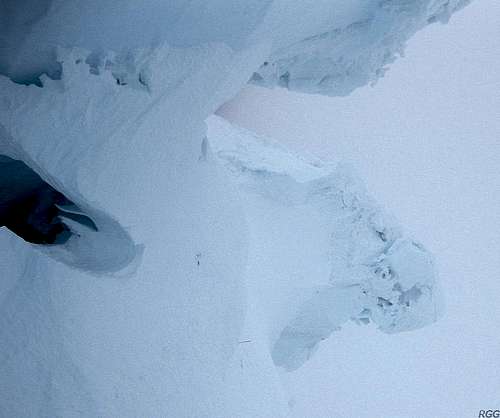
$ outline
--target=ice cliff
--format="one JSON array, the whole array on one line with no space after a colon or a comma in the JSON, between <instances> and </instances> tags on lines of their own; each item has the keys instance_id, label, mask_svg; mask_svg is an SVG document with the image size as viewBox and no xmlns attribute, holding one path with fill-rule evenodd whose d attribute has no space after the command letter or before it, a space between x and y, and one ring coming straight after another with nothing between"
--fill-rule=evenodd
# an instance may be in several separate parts
<instances>
[{"instance_id":1,"label":"ice cliff","mask_svg":"<svg viewBox=\"0 0 500 418\"><path fill-rule=\"evenodd\" d=\"M268 87L279 86L292 90L336 96L349 94L356 88L376 80L384 75L388 65L404 52L405 41L421 28L436 21L446 22L455 11L465 6L470 0L438 1L431 0L415 1L388 0L367 2L358 1L350 2L339 2L339 9L325 15L338 17L333 26L330 22L313 34L305 36L289 45L277 48L253 75L251 82ZM358 8L358 13L353 15L344 11L351 10ZM318 22L324 23L325 17Z\"/></svg>"},{"instance_id":2,"label":"ice cliff","mask_svg":"<svg viewBox=\"0 0 500 418\"><path fill-rule=\"evenodd\" d=\"M287 417L287 395L280 382L280 370L303 366L316 347L346 321L373 322L385 333L415 329L437 319L435 275L430 255L416 242L406 237L344 170L310 162L214 118L204 121L249 81L326 94L343 94L376 78L414 32L427 23L445 18L464 3L459 1L287 1L283 0L189 1L75 1L51 0L18 2L11 0L0 3L0 154L24 162L46 182L69 199L96 223L96 231L65 219L74 236L60 246L31 246L4 228L0 232L0 417Z\"/></svg>"},{"instance_id":3,"label":"ice cliff","mask_svg":"<svg viewBox=\"0 0 500 418\"><path fill-rule=\"evenodd\" d=\"M244 198L244 206L250 232L249 260L247 266L247 279L249 291L253 298L249 304L266 313L266 330L274 363L289 370L297 369L307 360L320 343L349 320L367 324L373 321L382 332L393 333L419 328L435 321L441 308L441 304L432 257L420 244L405 236L398 225L377 206L364 189L345 167L332 168L318 161L308 161L292 153L270 139L258 137L215 116L209 119L209 139L221 164L240 189Z\"/></svg>"}]
</instances>

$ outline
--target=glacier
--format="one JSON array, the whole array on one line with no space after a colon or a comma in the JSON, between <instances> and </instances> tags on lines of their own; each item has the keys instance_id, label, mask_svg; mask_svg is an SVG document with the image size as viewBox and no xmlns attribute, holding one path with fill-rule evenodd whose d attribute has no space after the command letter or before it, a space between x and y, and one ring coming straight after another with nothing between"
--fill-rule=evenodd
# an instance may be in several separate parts
<instances>
[{"instance_id":1,"label":"glacier","mask_svg":"<svg viewBox=\"0 0 500 418\"><path fill-rule=\"evenodd\" d=\"M212 115L248 82L339 96L378 78L414 31L437 20L446 20L464 1L308 1L291 3L286 0L141 2L89 1L85 2L55 0L18 2L7 0L0 5L0 154L23 162L90 217L98 230L86 229L70 219L63 220L75 234L61 245L31 245L4 228L0 230L0 417L288 417L288 399L279 374L305 366L320 342L332 337L345 322L374 323L384 332L392 333L420 328L438 319L441 306L432 256L379 208L349 170L294 155L271 140L259 138Z\"/></svg>"}]
</instances>

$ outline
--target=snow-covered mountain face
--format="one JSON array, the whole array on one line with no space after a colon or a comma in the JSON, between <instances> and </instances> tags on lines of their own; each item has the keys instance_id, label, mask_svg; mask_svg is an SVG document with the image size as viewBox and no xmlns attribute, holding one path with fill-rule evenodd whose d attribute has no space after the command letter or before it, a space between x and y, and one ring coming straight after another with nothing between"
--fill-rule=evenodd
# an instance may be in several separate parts
<instances>
[{"instance_id":1,"label":"snow-covered mountain face","mask_svg":"<svg viewBox=\"0 0 500 418\"><path fill-rule=\"evenodd\" d=\"M31 246L3 228L0 232L0 416L12 417L115 417L159 416L184 417L287 416L286 401L275 366L292 369L302 365L320 341L348 319L375 321L383 331L392 332L423 326L435 319L434 280L431 258L418 244L406 239L379 215L365 195L351 190L350 181L270 147L256 145L255 152L272 165L253 178L257 158L244 154L232 159L233 166L250 171L243 184L234 184L219 146L216 159L208 144L228 135L206 135L205 120L250 80L336 95L373 79L408 37L422 25L456 9L459 3L446 1L234 1L155 1L136 2L47 0L40 2L3 1L0 6L0 154L25 163L47 183L74 203L96 226L95 231L65 219L73 234L62 246ZM342 83L319 82L327 73ZM342 33L323 42L321 33ZM262 299L262 310L253 303L257 297ZM231 133L248 142L247 134Z\"/></svg>"}]
</instances>

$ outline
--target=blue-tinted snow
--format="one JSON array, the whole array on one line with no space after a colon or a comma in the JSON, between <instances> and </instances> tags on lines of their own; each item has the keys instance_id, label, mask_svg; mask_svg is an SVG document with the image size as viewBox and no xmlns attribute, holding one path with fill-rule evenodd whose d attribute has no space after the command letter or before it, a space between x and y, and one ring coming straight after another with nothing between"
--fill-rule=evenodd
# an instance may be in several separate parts
<instances>
[{"instance_id":1,"label":"blue-tinted snow","mask_svg":"<svg viewBox=\"0 0 500 418\"><path fill-rule=\"evenodd\" d=\"M361 185L344 167L334 168L326 166L319 161L309 162L268 138L263 138L230 124L219 117L211 117L208 122L208 138L219 161L244 194L245 208L251 237L247 281L250 291L257 298L249 304L265 311L269 324L266 331L274 363L288 370L299 368L311 355L319 344L350 319L360 322L373 321L383 332L392 333L412 330L435 322L441 310L437 277L432 256L419 244L404 235L400 227L375 204Z\"/></svg>"},{"instance_id":2,"label":"blue-tinted snow","mask_svg":"<svg viewBox=\"0 0 500 418\"><path fill-rule=\"evenodd\" d=\"M57 0L40 2L2 2L0 36L2 50L0 88L0 153L16 153L43 178L72 198L83 209L96 211L114 222L106 240L89 239L124 254L120 245L113 245L118 233L125 233L127 245L134 262L117 273L124 263L104 264L105 276L96 274L95 263L84 257L102 257L101 247L68 248L65 254L39 251L1 230L0 353L0 415L8 417L58 416L115 417L275 417L287 415L287 400L278 371L273 365L273 347L289 324L294 336L294 313L312 323L307 296L314 300L314 291L327 285L326 304L332 285L323 279L351 276L340 273L332 276L331 252L330 231L325 225L338 225L325 208L340 201L324 199L323 178L302 185L286 173L294 159L284 159L281 176L269 176L269 195L279 201L257 198L253 203L229 181L203 143L207 129L203 121L244 86L261 65L282 50L304 52L302 41L366 18L378 2L314 1L218 1L132 2L99 1L85 2ZM366 217L352 233L371 238L346 251L357 260L365 255L376 264L402 266L393 270L413 283L398 255L417 261L420 249L411 243L382 250L387 244ZM426 294L394 276L393 290L383 298L403 307ZM288 286L286 281L265 282L268 288L245 286L248 277L266 277L287 268L298 288ZM366 50L385 56L385 44L349 41L349 30L345 35L350 55L372 57ZM418 2L386 2L411 6L390 8L394 22L406 22ZM422 25L388 25L393 37L404 40ZM443 6L453 8L457 3L439 0L422 4L424 17ZM263 309L251 302L260 299L263 305L293 301L296 309ZM390 313L377 299L380 286L376 286L371 307ZM360 60L369 73L385 60ZM315 57L329 56L330 43L321 51L311 44ZM307 218L312 224L300 224L299 235L289 224ZM384 314L376 320L384 329L393 325ZM10 80L33 82L39 75L38 86L22 86ZM352 72L352 83L359 85L358 73ZM252 187L261 189L262 175ZM299 346L298 363L305 357ZM364 308L358 321L367 320ZM303 161L295 171L305 171ZM374 35L382 28L374 24Z\"/></svg>"}]
</instances>

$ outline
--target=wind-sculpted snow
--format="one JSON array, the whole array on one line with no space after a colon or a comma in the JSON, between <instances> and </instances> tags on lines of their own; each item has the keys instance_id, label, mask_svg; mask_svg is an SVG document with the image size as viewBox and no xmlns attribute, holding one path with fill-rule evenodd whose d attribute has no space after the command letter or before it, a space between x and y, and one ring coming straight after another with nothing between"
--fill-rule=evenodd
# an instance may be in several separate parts
<instances>
[{"instance_id":1,"label":"wind-sculpted snow","mask_svg":"<svg viewBox=\"0 0 500 418\"><path fill-rule=\"evenodd\" d=\"M331 168L316 161L310 162L291 153L271 140L261 138L231 125L220 118L213 117L209 121L209 141L226 172L236 181L246 198L245 210L250 226L252 240L247 281L258 299L254 302L262 307L268 316L270 349L275 365L291 370L298 368L311 356L320 343L349 320L366 324L373 322L382 332L393 333L420 328L435 321L440 310L435 271L431 255L418 243L405 236L395 222L391 219L368 197L366 192L345 168Z\"/></svg>"},{"instance_id":2,"label":"wind-sculpted snow","mask_svg":"<svg viewBox=\"0 0 500 418\"><path fill-rule=\"evenodd\" d=\"M445 20L471 0L305 0L298 2L283 0L192 1L180 0L166 2L155 0L142 1L140 7L132 0L121 1L119 7L114 0L94 0L83 3L73 0L61 0L25 1L22 8L14 0L7 0L0 5L0 46L3 51L0 61L0 72L21 83L39 83L38 77L45 73L54 78L60 77L61 68L57 60L57 48L63 46L84 48L92 52L91 62L101 60L112 52L126 56L138 49L149 49L160 44L183 48L201 46L220 41L236 52L258 43L268 45L268 53L258 68L250 68L254 73L250 82L269 87L276 85L299 91L332 95L346 95L356 88L374 81L383 75L387 66L403 51L405 42L417 31L429 23Z\"/></svg>"},{"instance_id":3,"label":"wind-sculpted snow","mask_svg":"<svg viewBox=\"0 0 500 418\"><path fill-rule=\"evenodd\" d=\"M446 22L452 13L466 5L470 0L380 0L365 2L364 11L351 21L345 21L343 25L333 25L327 30L304 38L296 42L274 51L269 58L252 77L252 83L268 87L277 86L308 93L315 93L335 96L348 94L356 88L375 81L384 75L388 64L392 63L403 51L406 41L417 31L428 24L438 21Z\"/></svg>"},{"instance_id":4,"label":"wind-sculpted snow","mask_svg":"<svg viewBox=\"0 0 500 418\"><path fill-rule=\"evenodd\" d=\"M429 254L418 244L404 236L345 171L297 157L271 141L267 142L212 118L207 140L205 120L250 81L327 94L343 94L379 76L409 36L428 22L445 17L463 3L455 1L304 0L168 1L62 0L6 0L0 6L0 154L23 162L49 187L63 195L94 223L90 229L66 215L64 222L73 232L67 241L48 247L28 245L3 227L0 234L0 417L243 417L286 417L286 397L274 364L292 370L304 363L321 341L348 320L375 323L383 332L397 332L422 326L436 320L435 276Z\"/></svg>"},{"instance_id":5,"label":"wind-sculpted snow","mask_svg":"<svg viewBox=\"0 0 500 418\"><path fill-rule=\"evenodd\" d=\"M147 49L166 43L172 47L185 48L206 45L213 42L225 42L228 47L239 50L259 24L272 0L232 0L228 2L224 0L177 0L173 1L143 0L139 3L135 0L88 0L84 2L77 0L25 0L21 3L16 0L5 0L0 3L0 73L24 83L31 82L44 73L56 78L60 76L60 67L57 61L57 47L73 47L84 48L100 58L112 52L126 54L141 48Z\"/></svg>"},{"instance_id":6,"label":"wind-sculpted snow","mask_svg":"<svg viewBox=\"0 0 500 418\"><path fill-rule=\"evenodd\" d=\"M204 119L238 91L252 73L245 65L263 60L260 47L237 54L220 43L201 48L177 49L161 46L143 55L139 50L129 72L123 73L121 61L110 58L99 66L86 64L91 52L76 49L60 50L61 80L42 79L43 87L18 85L6 77L0 77L0 153L24 162L51 186L65 195L94 220L98 231L64 220L75 233L64 245L32 247L5 229L0 229L0 341L0 417L136 417L140 416L213 417L231 416L222 400L225 390L224 375L242 327L245 304L243 273L246 252L245 223L234 194L210 158L199 161L199 149L205 130Z\"/></svg>"}]
</instances>

